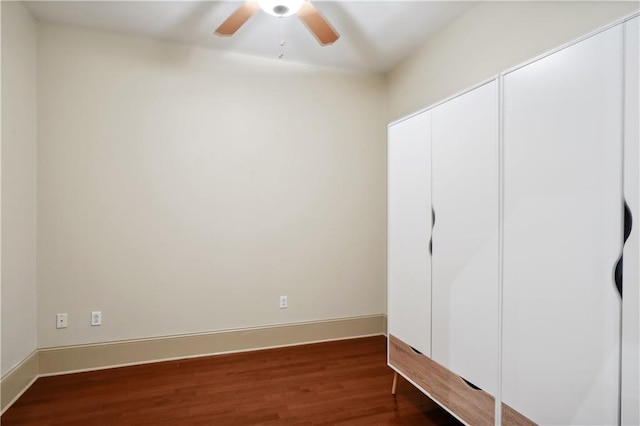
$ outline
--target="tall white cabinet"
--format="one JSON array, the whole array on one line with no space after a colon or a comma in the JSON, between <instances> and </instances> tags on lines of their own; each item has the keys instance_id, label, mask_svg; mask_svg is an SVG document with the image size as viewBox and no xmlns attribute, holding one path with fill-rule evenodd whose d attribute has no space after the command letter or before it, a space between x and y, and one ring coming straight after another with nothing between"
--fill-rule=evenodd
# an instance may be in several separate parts
<instances>
[{"instance_id":1,"label":"tall white cabinet","mask_svg":"<svg viewBox=\"0 0 640 426\"><path fill-rule=\"evenodd\" d=\"M640 423L640 288L640 231L640 162L638 110L638 82L639 18L634 17L506 72L491 81L389 126L389 365L467 424L631 425ZM630 218L636 221L629 231Z\"/></svg>"},{"instance_id":2,"label":"tall white cabinet","mask_svg":"<svg viewBox=\"0 0 640 426\"><path fill-rule=\"evenodd\" d=\"M539 424L613 425L618 423L621 298L614 280L614 270L622 248L623 38L623 26L617 26L504 75L504 209L502 401Z\"/></svg>"},{"instance_id":3,"label":"tall white cabinet","mask_svg":"<svg viewBox=\"0 0 640 426\"><path fill-rule=\"evenodd\" d=\"M498 83L494 80L424 112L389 126L389 188L388 248L389 262L389 305L390 363L425 392L444 405L455 404L451 396L462 397L475 402L457 416L464 421L475 424L494 424L494 399L498 385L498 238L499 234L498 165Z\"/></svg>"}]
</instances>

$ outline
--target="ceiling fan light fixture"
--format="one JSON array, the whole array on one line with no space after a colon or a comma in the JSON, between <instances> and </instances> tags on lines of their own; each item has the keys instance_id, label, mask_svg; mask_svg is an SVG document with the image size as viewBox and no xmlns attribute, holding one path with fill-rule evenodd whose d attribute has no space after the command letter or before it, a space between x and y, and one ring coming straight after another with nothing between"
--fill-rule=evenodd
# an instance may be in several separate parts
<instances>
[{"instance_id":1,"label":"ceiling fan light fixture","mask_svg":"<svg viewBox=\"0 0 640 426\"><path fill-rule=\"evenodd\" d=\"M285 17L290 16L298 12L302 6L305 0L259 0L258 2L260 6L264 11L273 16L280 17Z\"/></svg>"}]
</instances>

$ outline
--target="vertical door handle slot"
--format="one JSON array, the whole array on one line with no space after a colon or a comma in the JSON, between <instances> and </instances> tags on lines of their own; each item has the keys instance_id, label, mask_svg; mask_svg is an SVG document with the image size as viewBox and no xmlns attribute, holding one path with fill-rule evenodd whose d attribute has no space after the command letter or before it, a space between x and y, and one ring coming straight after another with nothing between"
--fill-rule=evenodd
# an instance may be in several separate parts
<instances>
[{"instance_id":1,"label":"vertical door handle slot","mask_svg":"<svg viewBox=\"0 0 640 426\"><path fill-rule=\"evenodd\" d=\"M614 272L614 279L616 287L621 297L622 297L623 293L623 255L622 252L616 264ZM623 251L624 249L624 245L628 239L630 235L633 221L631 211L625 199L624 204L624 232Z\"/></svg>"},{"instance_id":2,"label":"vertical door handle slot","mask_svg":"<svg viewBox=\"0 0 640 426\"><path fill-rule=\"evenodd\" d=\"M429 254L432 255L433 251L433 231L435 224L435 220L436 218L434 208L433 210L433 207L431 208L432 220L431 235L429 241Z\"/></svg>"}]
</instances>

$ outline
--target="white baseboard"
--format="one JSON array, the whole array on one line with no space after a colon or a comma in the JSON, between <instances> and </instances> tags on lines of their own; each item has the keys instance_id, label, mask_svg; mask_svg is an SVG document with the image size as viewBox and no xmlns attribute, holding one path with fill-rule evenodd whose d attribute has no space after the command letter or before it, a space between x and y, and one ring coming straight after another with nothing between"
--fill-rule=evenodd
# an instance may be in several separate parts
<instances>
[{"instance_id":1,"label":"white baseboard","mask_svg":"<svg viewBox=\"0 0 640 426\"><path fill-rule=\"evenodd\" d=\"M28 356L0 379L0 414L4 413L36 380L39 376L39 351L36 349Z\"/></svg>"}]
</instances>

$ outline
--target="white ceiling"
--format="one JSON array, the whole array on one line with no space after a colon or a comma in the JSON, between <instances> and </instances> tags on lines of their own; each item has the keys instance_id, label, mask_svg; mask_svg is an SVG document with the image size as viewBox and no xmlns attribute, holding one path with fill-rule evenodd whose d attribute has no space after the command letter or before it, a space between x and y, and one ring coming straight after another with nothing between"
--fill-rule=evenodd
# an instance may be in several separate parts
<instances>
[{"instance_id":1,"label":"white ceiling","mask_svg":"<svg viewBox=\"0 0 640 426\"><path fill-rule=\"evenodd\" d=\"M233 37L225 38L216 36L212 32L242 3L237 1L24 1L36 20L146 36L240 53L276 58L280 50L281 30L285 36L284 60L358 71L386 72L421 45L429 37L473 6L475 2L449 1L329 1L314 0L314 5L342 36L334 45L321 47L296 16L281 18L270 16L261 10L242 26Z\"/></svg>"}]
</instances>

